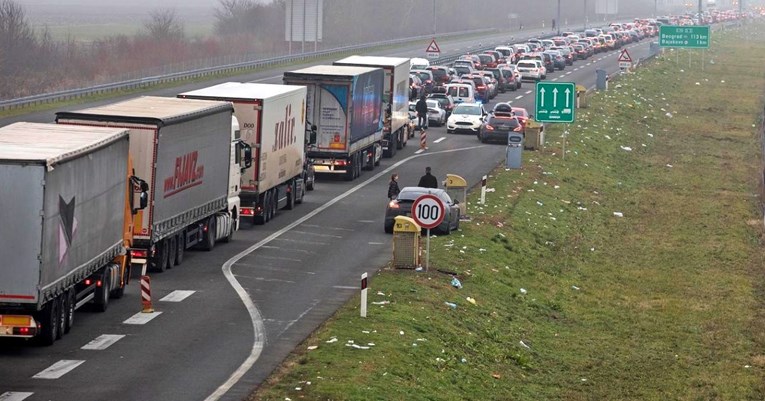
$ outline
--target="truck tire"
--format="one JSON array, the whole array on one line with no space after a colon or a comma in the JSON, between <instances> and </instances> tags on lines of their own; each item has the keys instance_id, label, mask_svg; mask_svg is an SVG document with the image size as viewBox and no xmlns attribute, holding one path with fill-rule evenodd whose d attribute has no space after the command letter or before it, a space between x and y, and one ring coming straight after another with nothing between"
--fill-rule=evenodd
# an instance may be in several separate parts
<instances>
[{"instance_id":1,"label":"truck tire","mask_svg":"<svg viewBox=\"0 0 765 401\"><path fill-rule=\"evenodd\" d=\"M290 210L294 209L295 201L296 186L294 182L294 180L290 185L290 190L287 195L287 202L285 208L286 210Z\"/></svg>"},{"instance_id":2,"label":"truck tire","mask_svg":"<svg viewBox=\"0 0 765 401\"><path fill-rule=\"evenodd\" d=\"M38 339L40 344L46 346L52 345L58 337L58 329L59 325L58 322L59 314L58 312L59 298L55 298L47 303L38 316L41 323L41 330Z\"/></svg>"},{"instance_id":3,"label":"truck tire","mask_svg":"<svg viewBox=\"0 0 765 401\"><path fill-rule=\"evenodd\" d=\"M355 154L351 156L350 161L350 165L348 166L344 177L346 181L351 181L355 179L356 177L357 154Z\"/></svg>"},{"instance_id":4,"label":"truck tire","mask_svg":"<svg viewBox=\"0 0 765 401\"><path fill-rule=\"evenodd\" d=\"M70 289L65 293L64 298L64 310L65 316L64 329L64 333L69 333L74 324L75 315L76 299L75 289Z\"/></svg>"},{"instance_id":5,"label":"truck tire","mask_svg":"<svg viewBox=\"0 0 765 401\"><path fill-rule=\"evenodd\" d=\"M175 256L175 264L176 266L180 265L183 261L186 247L186 241L185 243L186 236L186 232L184 229L177 237L177 252Z\"/></svg>"},{"instance_id":6,"label":"truck tire","mask_svg":"<svg viewBox=\"0 0 765 401\"><path fill-rule=\"evenodd\" d=\"M204 236L203 241L201 245L202 249L206 251L210 251L214 248L215 244L216 228L216 216L212 216L208 219L207 226L207 230Z\"/></svg>"},{"instance_id":7,"label":"truck tire","mask_svg":"<svg viewBox=\"0 0 765 401\"><path fill-rule=\"evenodd\" d=\"M231 213L231 217L232 216L228 234L222 240L222 242L227 243L231 242L233 238L234 233L236 229L236 224L235 226L236 218L236 211L232 209Z\"/></svg>"},{"instance_id":8,"label":"truck tire","mask_svg":"<svg viewBox=\"0 0 765 401\"><path fill-rule=\"evenodd\" d=\"M101 276L102 285L96 289L95 294L95 301L94 299L95 310L98 312L105 312L108 308L109 298L110 276L108 273L108 269L104 269Z\"/></svg>"},{"instance_id":9,"label":"truck tire","mask_svg":"<svg viewBox=\"0 0 765 401\"><path fill-rule=\"evenodd\" d=\"M177 237L174 235L167 239L168 247L167 268L170 269L175 265L175 257L174 257L177 253Z\"/></svg>"},{"instance_id":10,"label":"truck tire","mask_svg":"<svg viewBox=\"0 0 765 401\"><path fill-rule=\"evenodd\" d=\"M405 147L405 142L404 142L401 134L401 130L399 130L395 135L391 135L396 137L396 149L403 149L404 145Z\"/></svg>"},{"instance_id":11,"label":"truck tire","mask_svg":"<svg viewBox=\"0 0 765 401\"><path fill-rule=\"evenodd\" d=\"M154 271L161 273L166 271L169 257L168 252L168 243L166 239L160 242L156 245L157 249L156 255L151 259L152 266Z\"/></svg>"}]
</instances>

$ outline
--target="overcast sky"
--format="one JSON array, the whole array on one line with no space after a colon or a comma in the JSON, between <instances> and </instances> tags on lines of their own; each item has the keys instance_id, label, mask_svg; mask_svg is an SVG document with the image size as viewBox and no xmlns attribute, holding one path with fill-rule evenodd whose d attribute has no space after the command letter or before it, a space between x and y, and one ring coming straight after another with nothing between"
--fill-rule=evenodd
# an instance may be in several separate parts
<instances>
[{"instance_id":1,"label":"overcast sky","mask_svg":"<svg viewBox=\"0 0 765 401\"><path fill-rule=\"evenodd\" d=\"M218 0L163 0L159 1L155 0L127 0L123 1L117 1L112 3L123 5L129 4L138 7L160 8L183 7L214 7L219 4ZM52 5L61 6L84 5L89 5L104 6L109 4L110 0L15 0L22 5ZM271 0L255 0L263 3L267 3Z\"/></svg>"}]
</instances>

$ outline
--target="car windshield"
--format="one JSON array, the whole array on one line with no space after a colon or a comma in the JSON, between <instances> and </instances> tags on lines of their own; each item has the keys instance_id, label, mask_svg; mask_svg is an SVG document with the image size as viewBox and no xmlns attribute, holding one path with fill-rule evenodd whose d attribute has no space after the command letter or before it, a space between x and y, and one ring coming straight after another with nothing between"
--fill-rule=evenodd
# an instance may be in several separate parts
<instances>
[{"instance_id":1,"label":"car windshield","mask_svg":"<svg viewBox=\"0 0 765 401\"><path fill-rule=\"evenodd\" d=\"M441 191L437 191L432 189L427 188L415 187L406 187L401 190L398 196L398 200L402 200L413 201L419 197L426 194L434 194L441 198Z\"/></svg>"},{"instance_id":2,"label":"car windshield","mask_svg":"<svg viewBox=\"0 0 765 401\"><path fill-rule=\"evenodd\" d=\"M459 106L458 106L454 109L453 114L472 115L481 115L480 107L479 106L471 105L461 105Z\"/></svg>"},{"instance_id":3,"label":"car windshield","mask_svg":"<svg viewBox=\"0 0 765 401\"><path fill-rule=\"evenodd\" d=\"M522 108L512 108L512 111L517 115L515 116L524 117L528 117L528 111Z\"/></svg>"},{"instance_id":4,"label":"car windshield","mask_svg":"<svg viewBox=\"0 0 765 401\"><path fill-rule=\"evenodd\" d=\"M490 118L488 123L491 125L509 124L509 125L513 126L517 126L519 125L518 120L512 117L502 117L494 116Z\"/></svg>"}]
</instances>

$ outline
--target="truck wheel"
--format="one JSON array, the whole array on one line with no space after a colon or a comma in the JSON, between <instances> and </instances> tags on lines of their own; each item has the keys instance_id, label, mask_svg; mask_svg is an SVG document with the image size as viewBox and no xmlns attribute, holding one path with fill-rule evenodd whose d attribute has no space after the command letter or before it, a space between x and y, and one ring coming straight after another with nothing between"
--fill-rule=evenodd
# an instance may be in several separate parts
<instances>
[{"instance_id":1,"label":"truck wheel","mask_svg":"<svg viewBox=\"0 0 765 401\"><path fill-rule=\"evenodd\" d=\"M153 270L160 273L165 272L167 268L168 254L168 245L167 240L163 240L157 244L157 254L152 258Z\"/></svg>"},{"instance_id":2,"label":"truck wheel","mask_svg":"<svg viewBox=\"0 0 765 401\"><path fill-rule=\"evenodd\" d=\"M221 240L225 243L230 243L233 238L234 233L236 229L236 219L237 215L235 210L232 210L231 215L232 217L228 235Z\"/></svg>"},{"instance_id":3,"label":"truck wheel","mask_svg":"<svg viewBox=\"0 0 765 401\"><path fill-rule=\"evenodd\" d=\"M254 224L261 225L265 224L268 220L268 213L270 206L269 196L269 192L262 195L262 201L261 205L262 207L260 216L254 216L253 219Z\"/></svg>"},{"instance_id":4,"label":"truck wheel","mask_svg":"<svg viewBox=\"0 0 765 401\"><path fill-rule=\"evenodd\" d=\"M295 204L302 204L303 202L303 200L306 194L306 184L304 180L302 187L301 185L301 196L295 200Z\"/></svg>"},{"instance_id":5,"label":"truck wheel","mask_svg":"<svg viewBox=\"0 0 765 401\"><path fill-rule=\"evenodd\" d=\"M66 320L65 298L65 294L62 294L57 297L56 301L58 305L57 323L56 321L57 327L57 335L56 339L60 339L63 337Z\"/></svg>"},{"instance_id":6,"label":"truck wheel","mask_svg":"<svg viewBox=\"0 0 765 401\"><path fill-rule=\"evenodd\" d=\"M96 289L95 298L95 310L99 312L104 312L108 309L109 297L110 277L108 273L108 269L104 269L104 271L101 275L101 279L102 285Z\"/></svg>"},{"instance_id":7,"label":"truck wheel","mask_svg":"<svg viewBox=\"0 0 765 401\"><path fill-rule=\"evenodd\" d=\"M64 298L65 319L64 326L64 333L69 333L74 323L74 315L76 304L75 289L71 289L65 293Z\"/></svg>"},{"instance_id":8,"label":"truck wheel","mask_svg":"<svg viewBox=\"0 0 765 401\"><path fill-rule=\"evenodd\" d=\"M168 249L167 268L170 269L175 265L175 257L173 256L177 254L177 236L172 236L167 239Z\"/></svg>"},{"instance_id":9,"label":"truck wheel","mask_svg":"<svg viewBox=\"0 0 765 401\"><path fill-rule=\"evenodd\" d=\"M356 172L356 155L352 155L349 161L350 161L349 166L348 164L344 179L347 181L351 181L355 178Z\"/></svg>"},{"instance_id":10,"label":"truck wheel","mask_svg":"<svg viewBox=\"0 0 765 401\"><path fill-rule=\"evenodd\" d=\"M183 261L186 247L186 241L185 243L186 233L184 229L177 237L177 252L175 256L175 264L176 266L180 265Z\"/></svg>"},{"instance_id":11,"label":"truck wheel","mask_svg":"<svg viewBox=\"0 0 765 401\"><path fill-rule=\"evenodd\" d=\"M296 186L294 182L289 186L291 186L291 190L290 191L287 195L287 202L285 208L285 209L290 210L294 209L295 202L295 198Z\"/></svg>"},{"instance_id":12,"label":"truck wheel","mask_svg":"<svg viewBox=\"0 0 765 401\"><path fill-rule=\"evenodd\" d=\"M306 183L306 189L310 191L314 190L314 184L315 178Z\"/></svg>"},{"instance_id":13,"label":"truck wheel","mask_svg":"<svg viewBox=\"0 0 765 401\"><path fill-rule=\"evenodd\" d=\"M403 140L401 137L401 131L400 131L395 135L396 139L396 149L404 149L402 148L406 145L405 144Z\"/></svg>"},{"instance_id":14,"label":"truck wheel","mask_svg":"<svg viewBox=\"0 0 765 401\"><path fill-rule=\"evenodd\" d=\"M216 216L212 216L208 219L207 226L207 230L204 236L202 245L202 249L206 251L211 251L214 247L215 243L216 229Z\"/></svg>"},{"instance_id":15,"label":"truck wheel","mask_svg":"<svg viewBox=\"0 0 765 401\"><path fill-rule=\"evenodd\" d=\"M58 311L59 299L56 298L48 302L39 315L41 324L41 329L39 337L40 344L47 346L52 345L58 337L58 319L59 315Z\"/></svg>"}]
</instances>

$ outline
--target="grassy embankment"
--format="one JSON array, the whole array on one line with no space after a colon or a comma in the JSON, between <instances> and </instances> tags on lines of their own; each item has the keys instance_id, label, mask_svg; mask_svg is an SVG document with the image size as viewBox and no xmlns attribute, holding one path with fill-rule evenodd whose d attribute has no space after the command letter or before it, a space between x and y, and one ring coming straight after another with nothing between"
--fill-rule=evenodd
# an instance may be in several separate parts
<instances>
[{"instance_id":1,"label":"grassy embankment","mask_svg":"<svg viewBox=\"0 0 765 401\"><path fill-rule=\"evenodd\" d=\"M357 297L301 345L285 365L252 400L765 400L765 281L758 193L760 170L759 124L765 89L765 29L761 27L715 34L703 73L697 51L690 69L685 51L677 61L673 52L611 85L610 91L591 96L589 108L581 110L571 127L564 161L561 157L562 126L550 127L546 150L525 153L523 171L496 170L491 173L486 206L477 205L477 193L468 198L472 223L463 224L460 232L431 241L433 266L458 273L464 288L452 288L450 276L431 270L428 274L386 269L370 280L371 304L368 319L359 318ZM455 310L444 303L457 303Z\"/></svg>"}]
</instances>

